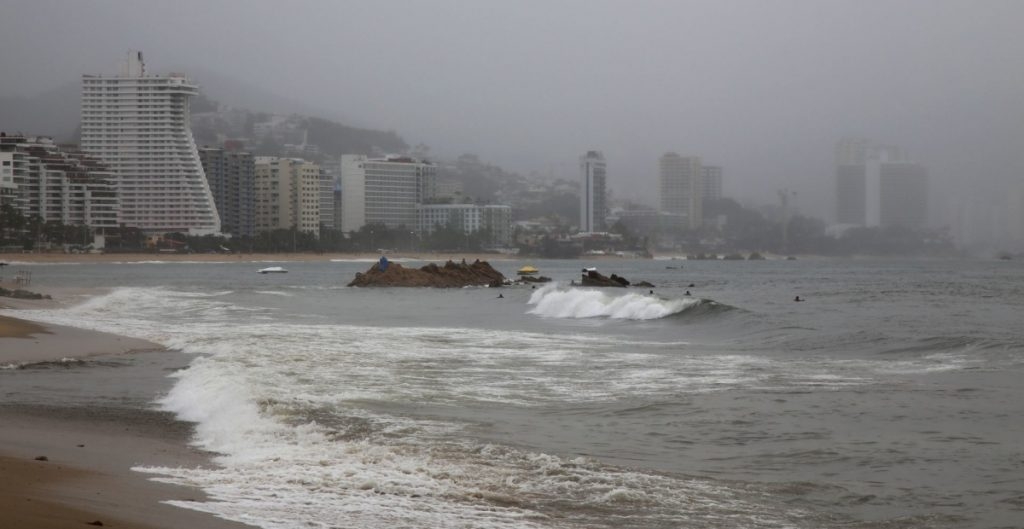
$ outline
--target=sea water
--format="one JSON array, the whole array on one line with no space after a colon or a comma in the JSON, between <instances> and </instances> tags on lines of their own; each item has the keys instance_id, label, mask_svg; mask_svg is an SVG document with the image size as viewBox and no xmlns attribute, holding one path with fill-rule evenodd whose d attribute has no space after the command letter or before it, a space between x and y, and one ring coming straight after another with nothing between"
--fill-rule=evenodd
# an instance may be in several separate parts
<instances>
[{"instance_id":1,"label":"sea water","mask_svg":"<svg viewBox=\"0 0 1024 529\"><path fill-rule=\"evenodd\" d=\"M155 479L201 487L209 499L174 504L267 528L383 528L406 527L525 528L1024 527L1024 267L1016 262L832 260L725 262L607 260L596 263L602 272L655 283L656 288L602 289L572 287L586 261L531 262L557 281L537 288L359 289L344 286L366 262L286 263L289 274L259 275L253 262L32 265L34 282L104 291L70 308L30 312L26 317L151 339L186 354L187 367L173 372L173 386L153 404L195 424L193 444L216 453L217 468L138 468ZM496 267L510 277L525 261L497 261Z\"/></svg>"}]
</instances>

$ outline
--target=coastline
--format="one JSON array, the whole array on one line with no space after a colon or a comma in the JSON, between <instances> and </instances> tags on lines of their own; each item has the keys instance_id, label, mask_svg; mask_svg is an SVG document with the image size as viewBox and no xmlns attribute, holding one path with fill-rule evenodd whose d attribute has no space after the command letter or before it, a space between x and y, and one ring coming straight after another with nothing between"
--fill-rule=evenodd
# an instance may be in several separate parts
<instances>
[{"instance_id":1,"label":"coastline","mask_svg":"<svg viewBox=\"0 0 1024 529\"><path fill-rule=\"evenodd\" d=\"M0 254L0 262L5 262L12 266L24 264L99 263L193 262L317 262L340 261L375 261L381 257L382 253L358 253L244 253L228 254L124 253L78 254L52 253L22 253ZM524 259L515 255L473 252L459 253L443 253L394 251L383 254L392 260L407 260L443 263L448 260L458 261L464 259L471 261L478 259L482 261L502 261Z\"/></svg>"},{"instance_id":2,"label":"coastline","mask_svg":"<svg viewBox=\"0 0 1024 529\"><path fill-rule=\"evenodd\" d=\"M113 367L62 362L67 358L80 359L94 357L129 363L145 355L180 355L149 341L70 327L38 323L9 315L20 309L59 306L58 301L0 299L7 315L0 315L0 368L0 393L5 397L0 403L0 470L6 478L0 481L0 509L10 526L52 529L89 525L141 529L243 529L251 526L214 517L202 512L168 505L163 501L202 501L206 496L198 489L152 481L150 475L131 470L134 466L193 467L212 465L211 455L188 445L193 426L177 419L170 413L147 408L145 404L111 398L101 406L76 396L76 392L111 393L125 388L96 387L96 371L132 389L145 402L151 402L163 388L136 382ZM148 375L170 384L163 371ZM27 383L33 385L33 392L18 391Z\"/></svg>"}]
</instances>

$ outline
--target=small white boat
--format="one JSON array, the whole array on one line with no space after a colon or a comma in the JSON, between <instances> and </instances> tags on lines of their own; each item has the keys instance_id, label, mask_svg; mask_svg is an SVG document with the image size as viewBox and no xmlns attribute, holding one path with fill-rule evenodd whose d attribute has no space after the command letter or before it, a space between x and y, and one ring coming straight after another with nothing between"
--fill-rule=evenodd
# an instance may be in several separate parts
<instances>
[{"instance_id":1,"label":"small white boat","mask_svg":"<svg viewBox=\"0 0 1024 529\"><path fill-rule=\"evenodd\" d=\"M269 267L258 270L258 273L262 274L273 273L285 273L289 272L284 268L279 266L272 266L274 267Z\"/></svg>"}]
</instances>

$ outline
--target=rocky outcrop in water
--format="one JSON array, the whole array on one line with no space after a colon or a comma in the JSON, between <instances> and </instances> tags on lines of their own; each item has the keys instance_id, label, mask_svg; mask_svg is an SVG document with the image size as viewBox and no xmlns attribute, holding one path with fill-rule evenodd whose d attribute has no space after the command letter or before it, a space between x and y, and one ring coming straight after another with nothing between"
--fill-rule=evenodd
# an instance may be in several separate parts
<instances>
[{"instance_id":1,"label":"rocky outcrop in water","mask_svg":"<svg viewBox=\"0 0 1024 529\"><path fill-rule=\"evenodd\" d=\"M458 263L449 260L442 267L432 262L418 269L404 267L398 263L390 262L383 266L379 263L373 265L365 273L358 273L348 286L367 287L420 287L453 288L468 286L502 286L507 279L485 261L476 260L472 264Z\"/></svg>"},{"instance_id":2,"label":"rocky outcrop in water","mask_svg":"<svg viewBox=\"0 0 1024 529\"><path fill-rule=\"evenodd\" d=\"M1 287L0 288L0 297L9 297L17 299L29 299L34 300L51 299L51 296L37 293L20 289L11 290Z\"/></svg>"},{"instance_id":3,"label":"rocky outcrop in water","mask_svg":"<svg viewBox=\"0 0 1024 529\"><path fill-rule=\"evenodd\" d=\"M600 287L624 287L633 286L654 287L651 283L644 281L634 284L625 278L617 275L613 273L609 276L604 276L595 270L589 269L584 269L581 279L581 286Z\"/></svg>"}]
</instances>

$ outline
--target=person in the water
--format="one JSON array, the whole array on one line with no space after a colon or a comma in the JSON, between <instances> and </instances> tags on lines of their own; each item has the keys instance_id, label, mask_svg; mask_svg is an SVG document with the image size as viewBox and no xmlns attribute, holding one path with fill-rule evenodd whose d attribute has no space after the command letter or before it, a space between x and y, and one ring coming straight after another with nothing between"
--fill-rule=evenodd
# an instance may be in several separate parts
<instances>
[{"instance_id":1,"label":"person in the water","mask_svg":"<svg viewBox=\"0 0 1024 529\"><path fill-rule=\"evenodd\" d=\"M503 298L503 294L499 293L499 296L497 298L501 299Z\"/></svg>"},{"instance_id":2,"label":"person in the water","mask_svg":"<svg viewBox=\"0 0 1024 529\"><path fill-rule=\"evenodd\" d=\"M801 296L798 295L794 297L794 302L801 302L805 300L799 297Z\"/></svg>"}]
</instances>

